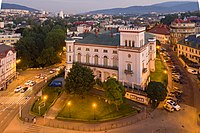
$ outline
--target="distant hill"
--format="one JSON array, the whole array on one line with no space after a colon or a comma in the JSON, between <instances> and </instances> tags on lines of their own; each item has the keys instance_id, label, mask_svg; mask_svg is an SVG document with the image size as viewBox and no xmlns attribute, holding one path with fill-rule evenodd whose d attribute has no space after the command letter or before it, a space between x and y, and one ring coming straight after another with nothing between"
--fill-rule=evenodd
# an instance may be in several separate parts
<instances>
[{"instance_id":1,"label":"distant hill","mask_svg":"<svg viewBox=\"0 0 200 133\"><path fill-rule=\"evenodd\" d=\"M2 9L14 9L27 10L32 12L37 11L39 10L32 8L20 5L16 4L4 3L2 3Z\"/></svg>"},{"instance_id":2,"label":"distant hill","mask_svg":"<svg viewBox=\"0 0 200 133\"><path fill-rule=\"evenodd\" d=\"M88 12L90 14L101 14L99 13L106 14L144 14L153 12L162 13L182 12L192 11L196 11L200 9L199 8L198 2L182 1L184 2L179 1L181 2L173 1L175 2L166 2L152 5L144 6L132 6L125 8L117 8L109 9L99 10Z\"/></svg>"}]
</instances>

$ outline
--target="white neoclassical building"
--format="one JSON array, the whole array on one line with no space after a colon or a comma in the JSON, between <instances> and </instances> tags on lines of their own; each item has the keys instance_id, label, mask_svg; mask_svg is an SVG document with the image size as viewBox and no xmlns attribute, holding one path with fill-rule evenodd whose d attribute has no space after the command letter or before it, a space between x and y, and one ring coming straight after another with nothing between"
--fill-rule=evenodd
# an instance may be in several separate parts
<instances>
[{"instance_id":1,"label":"white neoclassical building","mask_svg":"<svg viewBox=\"0 0 200 133\"><path fill-rule=\"evenodd\" d=\"M13 47L8 46L3 44L0 44L0 88L1 90L6 89L8 84L12 82L12 81L16 76L16 52Z\"/></svg>"},{"instance_id":2,"label":"white neoclassical building","mask_svg":"<svg viewBox=\"0 0 200 133\"><path fill-rule=\"evenodd\" d=\"M95 76L103 81L110 77L113 77L119 80L125 86L129 88L135 88L139 89L144 90L146 86L150 80L150 72L155 70L156 46L156 38L151 35L146 33L144 27L139 27L133 28L123 27L115 31L111 30L96 30L96 32L84 33L80 36L83 38L79 40L75 40L68 38L66 41L66 46L67 50L66 54L67 58L66 63L66 77L72 66L74 62L78 62L86 66L89 66L93 71Z\"/></svg>"}]
</instances>

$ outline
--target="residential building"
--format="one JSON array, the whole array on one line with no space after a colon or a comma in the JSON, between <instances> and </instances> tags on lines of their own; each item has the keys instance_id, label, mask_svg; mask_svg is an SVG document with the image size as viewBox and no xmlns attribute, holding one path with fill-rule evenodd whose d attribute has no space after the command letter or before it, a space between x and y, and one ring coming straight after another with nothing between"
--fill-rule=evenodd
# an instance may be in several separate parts
<instances>
[{"instance_id":1,"label":"residential building","mask_svg":"<svg viewBox=\"0 0 200 133\"><path fill-rule=\"evenodd\" d=\"M1 44L0 47L0 88L1 90L6 89L8 84L16 77L16 52L13 47L8 46L3 44Z\"/></svg>"},{"instance_id":2,"label":"residential building","mask_svg":"<svg viewBox=\"0 0 200 133\"><path fill-rule=\"evenodd\" d=\"M154 35L158 41L160 41L161 44L169 44L170 42L170 30L168 26L166 25L161 24L159 25L158 25L148 31L148 33L150 33Z\"/></svg>"},{"instance_id":3,"label":"residential building","mask_svg":"<svg viewBox=\"0 0 200 133\"><path fill-rule=\"evenodd\" d=\"M85 24L80 24L82 25L77 26L77 30L78 34L79 34L91 31L92 29L93 28L89 25Z\"/></svg>"},{"instance_id":4,"label":"residential building","mask_svg":"<svg viewBox=\"0 0 200 133\"><path fill-rule=\"evenodd\" d=\"M176 49L177 46L176 45L180 40L185 38L192 34L195 34L195 23L194 23L187 19L176 19L171 23L170 28L170 32L171 44L173 44L174 48L175 51Z\"/></svg>"},{"instance_id":5,"label":"residential building","mask_svg":"<svg viewBox=\"0 0 200 133\"><path fill-rule=\"evenodd\" d=\"M12 45L15 43L17 43L17 41L19 41L21 37L21 34L0 34L0 42L1 44Z\"/></svg>"},{"instance_id":6,"label":"residential building","mask_svg":"<svg viewBox=\"0 0 200 133\"><path fill-rule=\"evenodd\" d=\"M156 41L155 37L145 32L145 27L136 27L132 28L126 27L122 27L117 30L105 30L103 29L95 32L85 33L80 35L83 39L78 40L74 40L69 37L66 41L66 46L67 50L66 55L67 57L65 75L69 72L72 67L73 63L78 62L86 66L89 66L93 71L95 76L101 80L101 81L105 81L108 77L113 77L119 80L122 84L128 88L136 88L141 90L145 90L145 88L150 80L150 71L155 71L156 46Z\"/></svg>"},{"instance_id":7,"label":"residential building","mask_svg":"<svg viewBox=\"0 0 200 133\"><path fill-rule=\"evenodd\" d=\"M197 35L191 35L186 38L181 40L177 45L178 52L178 56L184 55L186 57L190 60L199 64L200 64L200 34L195 34Z\"/></svg>"}]
</instances>

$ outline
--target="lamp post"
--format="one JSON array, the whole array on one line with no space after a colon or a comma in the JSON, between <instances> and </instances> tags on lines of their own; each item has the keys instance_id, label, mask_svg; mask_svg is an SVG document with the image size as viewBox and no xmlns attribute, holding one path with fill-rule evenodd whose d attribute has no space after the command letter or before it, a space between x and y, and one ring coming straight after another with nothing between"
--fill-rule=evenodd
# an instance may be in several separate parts
<instances>
[{"instance_id":1,"label":"lamp post","mask_svg":"<svg viewBox=\"0 0 200 133\"><path fill-rule=\"evenodd\" d=\"M96 103L95 103L91 106L93 106L93 110L94 120L96 119L95 116Z\"/></svg>"},{"instance_id":2,"label":"lamp post","mask_svg":"<svg viewBox=\"0 0 200 133\"><path fill-rule=\"evenodd\" d=\"M49 96L45 95L43 97L44 102L44 106L46 106L46 101L48 97Z\"/></svg>"},{"instance_id":3,"label":"lamp post","mask_svg":"<svg viewBox=\"0 0 200 133\"><path fill-rule=\"evenodd\" d=\"M69 113L69 118L71 118L71 110L70 112L71 101L70 101L66 104L68 105Z\"/></svg>"}]
</instances>

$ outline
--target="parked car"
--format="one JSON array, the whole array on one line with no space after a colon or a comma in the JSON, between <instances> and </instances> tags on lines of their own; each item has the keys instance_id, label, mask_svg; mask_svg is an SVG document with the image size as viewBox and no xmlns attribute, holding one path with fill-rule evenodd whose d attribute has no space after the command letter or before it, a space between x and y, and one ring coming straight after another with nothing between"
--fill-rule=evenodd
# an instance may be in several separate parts
<instances>
[{"instance_id":1,"label":"parked car","mask_svg":"<svg viewBox=\"0 0 200 133\"><path fill-rule=\"evenodd\" d=\"M192 69L188 69L188 72L192 74L197 75L199 73L197 71Z\"/></svg>"},{"instance_id":2,"label":"parked car","mask_svg":"<svg viewBox=\"0 0 200 133\"><path fill-rule=\"evenodd\" d=\"M167 100L166 104L167 102L169 104L177 111L181 110L181 108L175 101L171 100Z\"/></svg>"},{"instance_id":3,"label":"parked car","mask_svg":"<svg viewBox=\"0 0 200 133\"><path fill-rule=\"evenodd\" d=\"M25 87L21 89L21 93L23 93L27 91L28 89L28 87Z\"/></svg>"},{"instance_id":4,"label":"parked car","mask_svg":"<svg viewBox=\"0 0 200 133\"><path fill-rule=\"evenodd\" d=\"M167 103L165 104L164 104L163 108L168 111L170 112L174 112L175 111L174 107Z\"/></svg>"},{"instance_id":5,"label":"parked car","mask_svg":"<svg viewBox=\"0 0 200 133\"><path fill-rule=\"evenodd\" d=\"M28 80L25 84L25 85L29 85L31 82L31 80Z\"/></svg>"},{"instance_id":6,"label":"parked car","mask_svg":"<svg viewBox=\"0 0 200 133\"><path fill-rule=\"evenodd\" d=\"M55 70L50 70L49 73L52 74L56 72Z\"/></svg>"},{"instance_id":7,"label":"parked car","mask_svg":"<svg viewBox=\"0 0 200 133\"><path fill-rule=\"evenodd\" d=\"M13 91L16 93L20 92L22 88L23 87L19 86Z\"/></svg>"},{"instance_id":8,"label":"parked car","mask_svg":"<svg viewBox=\"0 0 200 133\"><path fill-rule=\"evenodd\" d=\"M33 86L37 83L35 81L31 81L29 84L29 86Z\"/></svg>"}]
</instances>

